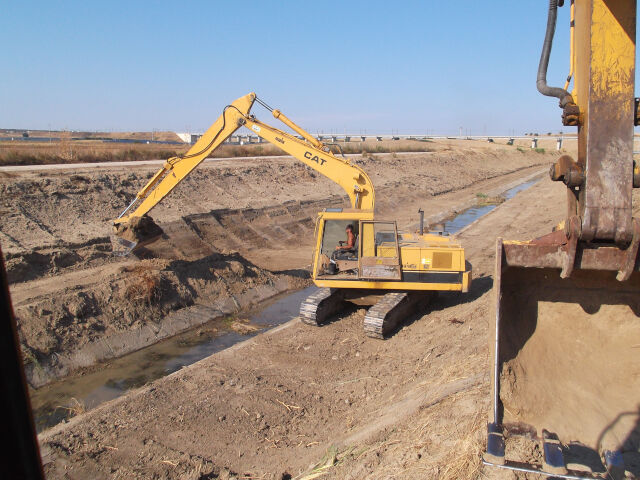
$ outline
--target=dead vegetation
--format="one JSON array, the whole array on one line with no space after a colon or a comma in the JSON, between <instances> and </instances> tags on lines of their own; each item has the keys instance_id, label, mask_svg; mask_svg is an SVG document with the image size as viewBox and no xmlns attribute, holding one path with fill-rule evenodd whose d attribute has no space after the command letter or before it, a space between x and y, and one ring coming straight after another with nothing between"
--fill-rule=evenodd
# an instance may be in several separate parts
<instances>
[{"instance_id":1,"label":"dead vegetation","mask_svg":"<svg viewBox=\"0 0 640 480\"><path fill-rule=\"evenodd\" d=\"M44 164L87 163L130 161L138 161L152 159L167 159L185 152L188 148L179 146L168 148L163 148L156 145L138 144L134 145L128 144L117 145L99 142L84 142L61 138L58 142L36 144L9 142L0 142L0 165L40 165Z\"/></svg>"},{"instance_id":2,"label":"dead vegetation","mask_svg":"<svg viewBox=\"0 0 640 480\"><path fill-rule=\"evenodd\" d=\"M499 205L505 201L505 197L501 195L494 196L490 196L484 193L476 193L476 202L477 206Z\"/></svg>"},{"instance_id":3,"label":"dead vegetation","mask_svg":"<svg viewBox=\"0 0 640 480\"><path fill-rule=\"evenodd\" d=\"M185 153L190 149L189 145L173 145L167 148L157 144L134 143L116 144L93 140L73 140L68 132L54 141L41 143L0 141L0 165L26 165L113 162L158 159L165 160ZM354 142L331 144L330 148L334 154L361 154L369 158L373 158L372 154L377 153L402 152L425 152L432 151L425 142L414 140L397 140L399 141L363 142ZM282 150L270 143L237 145L225 144L215 151L209 158L229 158L272 156L286 155Z\"/></svg>"},{"instance_id":4,"label":"dead vegetation","mask_svg":"<svg viewBox=\"0 0 640 480\"><path fill-rule=\"evenodd\" d=\"M239 321L232 321L229 326L230 329L241 335L246 335L257 332L261 328L258 326L249 324L249 319L244 319Z\"/></svg>"},{"instance_id":5,"label":"dead vegetation","mask_svg":"<svg viewBox=\"0 0 640 480\"><path fill-rule=\"evenodd\" d=\"M141 263L125 269L128 275L125 281L124 297L133 302L148 304L153 300L158 297L161 278L159 271L154 269L150 264Z\"/></svg>"},{"instance_id":6,"label":"dead vegetation","mask_svg":"<svg viewBox=\"0 0 640 480\"><path fill-rule=\"evenodd\" d=\"M65 406L60 406L56 407L59 409L66 410L68 418L74 417L83 414L87 411L85 404L74 397L72 397L69 405Z\"/></svg>"},{"instance_id":7,"label":"dead vegetation","mask_svg":"<svg viewBox=\"0 0 640 480\"><path fill-rule=\"evenodd\" d=\"M443 480L474 479L479 476L482 468L482 455L484 448L484 439L485 431L484 414L480 412L470 419L472 420L464 428L457 437L455 445L450 451L449 458L444 462L445 466L440 477Z\"/></svg>"}]
</instances>

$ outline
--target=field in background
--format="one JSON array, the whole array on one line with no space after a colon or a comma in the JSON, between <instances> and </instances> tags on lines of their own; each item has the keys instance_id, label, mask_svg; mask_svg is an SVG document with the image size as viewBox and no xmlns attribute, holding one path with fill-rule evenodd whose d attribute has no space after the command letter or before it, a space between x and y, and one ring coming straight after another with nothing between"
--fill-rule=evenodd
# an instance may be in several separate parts
<instances>
[{"instance_id":1,"label":"field in background","mask_svg":"<svg viewBox=\"0 0 640 480\"><path fill-rule=\"evenodd\" d=\"M63 138L57 141L36 143L16 141L0 141L0 165L26 165L136 161L154 159L167 159L187 152L190 145L133 144L118 144L87 140L67 140ZM425 152L432 150L430 142L414 140L378 141L339 143L340 147L345 154L354 153ZM211 157L218 158L282 155L283 151L276 147L267 143L259 144L236 145L226 144L215 151ZM335 153L340 153L336 147L332 147Z\"/></svg>"},{"instance_id":2,"label":"field in background","mask_svg":"<svg viewBox=\"0 0 640 480\"><path fill-rule=\"evenodd\" d=\"M12 141L6 137L6 131L0 131L0 166L135 161L156 159L163 160L186 153L191 146L186 144L134 143L118 143L96 139L78 140L84 133L75 131L72 138L70 132L52 132L53 142L36 142L17 140ZM487 138L464 139L458 138L415 140L402 139L378 141L370 137L363 143L358 137L357 141L328 143L334 153L371 155L377 153L442 151L453 148L476 148L485 144L489 148L491 144L507 150L529 151L532 146L532 138L516 138L511 146L507 144L508 138L493 138L490 143ZM252 157L282 155L283 151L273 145L266 143L226 144L219 148L211 157L218 158ZM556 137L538 136L536 151L540 153L556 151ZM140 142L151 138L151 132L112 133L113 138L134 140ZM577 146L576 135L565 134L562 147L565 152L574 153ZM153 132L157 141L171 141L177 138L172 132ZM640 138L638 138L634 149L640 149ZM110 135L103 133L96 133L95 135Z\"/></svg>"},{"instance_id":3,"label":"field in background","mask_svg":"<svg viewBox=\"0 0 640 480\"><path fill-rule=\"evenodd\" d=\"M30 136L28 137L61 139L62 138L81 140L103 140L101 139L144 141L150 140L168 142L180 142L181 140L175 132L169 131L135 132L98 132L80 131L58 130L29 130L7 129L0 129L0 140L21 139L25 133Z\"/></svg>"},{"instance_id":4,"label":"field in background","mask_svg":"<svg viewBox=\"0 0 640 480\"><path fill-rule=\"evenodd\" d=\"M0 141L0 165L29 165L79 163L111 162L122 161L135 161L153 159L165 159L186 152L189 146L172 145L166 146L155 144L122 144L106 143L99 141L69 141L62 140L50 142L34 142Z\"/></svg>"}]
</instances>

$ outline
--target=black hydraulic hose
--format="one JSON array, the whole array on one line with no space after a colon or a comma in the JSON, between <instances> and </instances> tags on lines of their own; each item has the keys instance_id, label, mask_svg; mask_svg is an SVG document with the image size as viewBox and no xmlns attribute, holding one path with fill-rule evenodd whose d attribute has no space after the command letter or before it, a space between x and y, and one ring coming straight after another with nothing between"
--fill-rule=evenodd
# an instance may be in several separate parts
<instances>
[{"instance_id":1,"label":"black hydraulic hose","mask_svg":"<svg viewBox=\"0 0 640 480\"><path fill-rule=\"evenodd\" d=\"M573 101L569 92L562 88L558 87L550 87L547 83L546 77L552 45L557 19L558 0L549 0L549 9L546 32L537 74L537 90L544 95L559 98L562 104L568 101Z\"/></svg>"}]
</instances>

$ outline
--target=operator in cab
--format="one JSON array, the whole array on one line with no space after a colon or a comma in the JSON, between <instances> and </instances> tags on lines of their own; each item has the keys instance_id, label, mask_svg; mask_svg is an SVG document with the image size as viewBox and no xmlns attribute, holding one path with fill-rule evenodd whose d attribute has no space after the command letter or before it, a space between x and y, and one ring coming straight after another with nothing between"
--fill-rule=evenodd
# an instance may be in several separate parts
<instances>
[{"instance_id":1,"label":"operator in cab","mask_svg":"<svg viewBox=\"0 0 640 480\"><path fill-rule=\"evenodd\" d=\"M341 259L345 259L351 254L355 252L356 244L356 236L354 232L354 227L352 224L348 224L345 229L347 240L345 241L339 241L339 245L337 246L335 250L332 254L332 259L336 260Z\"/></svg>"}]
</instances>

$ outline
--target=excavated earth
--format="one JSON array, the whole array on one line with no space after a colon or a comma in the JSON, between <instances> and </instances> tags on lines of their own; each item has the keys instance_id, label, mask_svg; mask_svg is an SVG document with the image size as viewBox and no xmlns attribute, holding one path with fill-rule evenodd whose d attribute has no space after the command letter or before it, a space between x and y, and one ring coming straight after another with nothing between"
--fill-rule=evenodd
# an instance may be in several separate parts
<instances>
[{"instance_id":1,"label":"excavated earth","mask_svg":"<svg viewBox=\"0 0 640 480\"><path fill-rule=\"evenodd\" d=\"M564 215L565 187L544 180L506 202L459 234L475 274L470 294L443 294L386 341L369 340L362 332L364 309L347 310L326 326L317 329L293 321L212 356L42 433L40 437L47 478L275 478L384 478L514 478L508 474L482 469L480 455L489 405L489 352L495 236L525 240L548 232ZM198 305L213 305L223 315L279 292L307 285L315 214L320 208L345 205L345 198L334 184L288 158L220 161L204 164L152 213L167 235L137 259L111 257L108 225L154 171L147 167L120 169L96 168L84 171L7 174L0 178L4 211L0 231L28 374L34 386L88 365L156 341L176 314ZM437 222L475 203L477 194L495 195L530 178L543 175L556 155L517 151L511 147L473 143L453 145L441 141L431 153L386 155L356 159L371 176L376 186L378 216L397 219L401 228L416 229L418 208L424 208L428 222ZM188 317L174 332L206 320Z\"/></svg>"},{"instance_id":2,"label":"excavated earth","mask_svg":"<svg viewBox=\"0 0 640 480\"><path fill-rule=\"evenodd\" d=\"M309 284L308 271L316 214L321 208L345 205L345 197L337 185L296 161L286 157L205 162L152 212L166 236L135 257L118 257L111 255L110 224L152 175L158 167L99 167L73 171L3 172L0 181L1 215L0 234L30 385L37 387L84 367L122 355L215 317L227 315L275 294ZM353 158L370 173L376 187L380 215L393 214L402 225L417 218L416 212L421 205L431 214L447 212L473 201L475 191L466 192L466 200L459 192L488 179L487 189L506 182L537 165L547 164L552 156L533 152L523 153L508 147L463 148L440 144L435 152L416 154L392 154ZM430 200L453 196L446 206ZM203 314L198 305L211 307Z\"/></svg>"}]
</instances>

